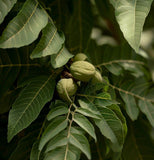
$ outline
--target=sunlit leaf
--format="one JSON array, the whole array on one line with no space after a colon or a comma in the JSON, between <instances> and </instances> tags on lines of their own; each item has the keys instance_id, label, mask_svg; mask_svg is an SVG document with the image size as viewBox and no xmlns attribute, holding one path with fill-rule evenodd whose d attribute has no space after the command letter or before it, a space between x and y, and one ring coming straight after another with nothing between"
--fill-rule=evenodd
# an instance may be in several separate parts
<instances>
[{"instance_id":1,"label":"sunlit leaf","mask_svg":"<svg viewBox=\"0 0 154 160\"><path fill-rule=\"evenodd\" d=\"M67 63L69 59L73 57L73 55L64 47L66 46L63 46L60 51L56 54L54 54L50 56L51 58L51 63L54 68L58 68L61 67Z\"/></svg>"},{"instance_id":2,"label":"sunlit leaf","mask_svg":"<svg viewBox=\"0 0 154 160\"><path fill-rule=\"evenodd\" d=\"M44 10L41 8L40 7L38 1L34 0L27 0L24 5L23 7L18 14L8 25L5 29L1 37L0 38L0 48L8 48L19 47L27 45L33 42L38 36L41 30L46 26L48 19L48 17Z\"/></svg>"},{"instance_id":3,"label":"sunlit leaf","mask_svg":"<svg viewBox=\"0 0 154 160\"><path fill-rule=\"evenodd\" d=\"M5 0L0 0L0 7L1 5L0 10L0 25L2 23L5 17L12 8L17 1L18 0L7 0L3 1Z\"/></svg>"},{"instance_id":4,"label":"sunlit leaf","mask_svg":"<svg viewBox=\"0 0 154 160\"><path fill-rule=\"evenodd\" d=\"M137 52L138 52L140 43L141 35L141 31L142 33L144 23L146 18L148 14L153 0L121 0L113 1L115 0L110 0L115 9L115 15L118 22L120 26L122 33L123 31L124 36L133 49Z\"/></svg>"},{"instance_id":5,"label":"sunlit leaf","mask_svg":"<svg viewBox=\"0 0 154 160\"><path fill-rule=\"evenodd\" d=\"M40 41L34 50L31 55L31 58L37 58L44 57L50 55L57 54L62 47L63 43L64 45L65 38L63 33L58 33L57 29L53 23L51 21L43 30L43 34Z\"/></svg>"}]
</instances>

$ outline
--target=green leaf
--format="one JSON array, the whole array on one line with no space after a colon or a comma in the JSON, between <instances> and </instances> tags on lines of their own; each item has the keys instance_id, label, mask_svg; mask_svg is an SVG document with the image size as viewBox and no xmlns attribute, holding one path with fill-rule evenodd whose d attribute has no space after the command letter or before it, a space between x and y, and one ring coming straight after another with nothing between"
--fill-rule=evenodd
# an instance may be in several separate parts
<instances>
[{"instance_id":1,"label":"green leaf","mask_svg":"<svg viewBox=\"0 0 154 160\"><path fill-rule=\"evenodd\" d=\"M89 0L79 0L77 1L73 1L73 9L74 9L71 17L69 22L68 23L67 27L68 39L68 45L72 53L73 52L82 52L86 49L88 41L90 37L91 32L93 25L93 20L91 8L91 4L90 4Z\"/></svg>"},{"instance_id":2,"label":"green leaf","mask_svg":"<svg viewBox=\"0 0 154 160\"><path fill-rule=\"evenodd\" d=\"M1 5L0 10L0 25L2 23L5 17L12 8L17 1L18 0L7 0L3 1L5 0L0 0L0 7Z\"/></svg>"},{"instance_id":3,"label":"green leaf","mask_svg":"<svg viewBox=\"0 0 154 160\"><path fill-rule=\"evenodd\" d=\"M11 48L15 47L15 48L27 45L33 42L38 36L40 32L46 25L48 21L48 17L44 10L41 8L40 7L38 1L34 0L27 0L24 5L23 7L16 17L11 21L10 22L4 31L1 37L0 38L0 48Z\"/></svg>"},{"instance_id":4,"label":"green leaf","mask_svg":"<svg viewBox=\"0 0 154 160\"><path fill-rule=\"evenodd\" d=\"M52 121L48 126L43 133L43 134L41 138L39 146L39 150L42 150L44 146L49 140L55 136L60 132L66 128L67 127L67 123L68 123L65 117L58 117Z\"/></svg>"},{"instance_id":5,"label":"green leaf","mask_svg":"<svg viewBox=\"0 0 154 160\"><path fill-rule=\"evenodd\" d=\"M80 155L80 151L75 147L71 145L67 145L69 146L60 147L55 150L52 151L46 154L44 160L79 160Z\"/></svg>"},{"instance_id":6,"label":"green leaf","mask_svg":"<svg viewBox=\"0 0 154 160\"><path fill-rule=\"evenodd\" d=\"M68 108L67 108L64 106L59 106L55 108L54 108L49 112L47 116L47 120L49 121L58 116L61 115L68 113Z\"/></svg>"},{"instance_id":7,"label":"green leaf","mask_svg":"<svg viewBox=\"0 0 154 160\"><path fill-rule=\"evenodd\" d=\"M38 140L33 144L30 156L30 160L39 160L40 154L40 152L38 148L39 144L39 140Z\"/></svg>"},{"instance_id":8,"label":"green leaf","mask_svg":"<svg viewBox=\"0 0 154 160\"><path fill-rule=\"evenodd\" d=\"M136 104L135 99L134 97L123 92L120 92L120 94L122 98L126 104L125 107L126 105L126 111L129 116L133 121L137 119L139 114L139 110Z\"/></svg>"},{"instance_id":9,"label":"green leaf","mask_svg":"<svg viewBox=\"0 0 154 160\"><path fill-rule=\"evenodd\" d=\"M123 125L124 131L124 138L126 136L127 132L127 125L126 120L122 112L121 111L119 106L115 104L114 104L110 106L107 106L107 108L111 109L117 116L121 121Z\"/></svg>"},{"instance_id":10,"label":"green leaf","mask_svg":"<svg viewBox=\"0 0 154 160\"><path fill-rule=\"evenodd\" d=\"M74 121L75 122L83 129L91 136L95 139L95 142L97 140L96 137L95 131L93 126L89 120L87 118L80 114L75 114L73 119Z\"/></svg>"},{"instance_id":11,"label":"green leaf","mask_svg":"<svg viewBox=\"0 0 154 160\"><path fill-rule=\"evenodd\" d=\"M105 66L111 73L117 75L117 76L121 74L122 72L122 67L118 64L110 64L112 65L109 64Z\"/></svg>"},{"instance_id":12,"label":"green leaf","mask_svg":"<svg viewBox=\"0 0 154 160\"><path fill-rule=\"evenodd\" d=\"M68 143L67 133L68 132L65 131L61 132L56 136L51 139L47 145L46 148L45 153L46 151L46 153L59 147L66 146Z\"/></svg>"},{"instance_id":13,"label":"green leaf","mask_svg":"<svg viewBox=\"0 0 154 160\"><path fill-rule=\"evenodd\" d=\"M53 23L51 21L43 30L43 34L40 41L32 53L30 57L33 58L39 58L54 54L57 54L62 47L63 43L64 45L65 38L63 33L58 33L57 29Z\"/></svg>"},{"instance_id":14,"label":"green leaf","mask_svg":"<svg viewBox=\"0 0 154 160\"><path fill-rule=\"evenodd\" d=\"M99 97L95 99L95 104L102 106L105 106L103 107L108 106L109 106L113 104L117 104L119 103L113 100L111 100L111 96L107 93L103 92L96 95L98 96L95 97Z\"/></svg>"},{"instance_id":15,"label":"green leaf","mask_svg":"<svg viewBox=\"0 0 154 160\"><path fill-rule=\"evenodd\" d=\"M9 115L8 128L8 142L19 132L31 124L31 122L35 120L39 114L41 110L47 102L51 100L53 95L55 86L55 82L52 78L52 76L40 76L36 78L29 84L23 89L19 96L14 103L11 110L10 111Z\"/></svg>"},{"instance_id":16,"label":"green leaf","mask_svg":"<svg viewBox=\"0 0 154 160\"><path fill-rule=\"evenodd\" d=\"M101 117L95 114L90 110L87 110L89 109L79 107L79 108L76 109L76 112L83 114L85 116L97 119L101 119L99 118Z\"/></svg>"},{"instance_id":17,"label":"green leaf","mask_svg":"<svg viewBox=\"0 0 154 160\"><path fill-rule=\"evenodd\" d=\"M64 45L57 54L54 54L50 56L51 58L51 63L54 68L58 68L61 67L67 63L69 59L73 57L73 56L65 47Z\"/></svg>"},{"instance_id":18,"label":"green leaf","mask_svg":"<svg viewBox=\"0 0 154 160\"><path fill-rule=\"evenodd\" d=\"M121 151L123 143L124 143L125 133L122 123L120 120L113 111L108 108L104 107L101 107L100 105L99 111L101 112L102 116L101 120L96 120L95 118L95 122L98 127L100 130L102 134L103 135L108 139L111 141L111 146L114 151L117 152Z\"/></svg>"},{"instance_id":19,"label":"green leaf","mask_svg":"<svg viewBox=\"0 0 154 160\"><path fill-rule=\"evenodd\" d=\"M154 104L148 101L140 100L139 101L139 106L140 110L144 113L152 126L154 127Z\"/></svg>"},{"instance_id":20,"label":"green leaf","mask_svg":"<svg viewBox=\"0 0 154 160\"><path fill-rule=\"evenodd\" d=\"M86 155L88 159L91 159L90 148L89 143L87 139L84 135L72 133L71 134L69 138L69 143L70 143L79 149Z\"/></svg>"},{"instance_id":21,"label":"green leaf","mask_svg":"<svg viewBox=\"0 0 154 160\"><path fill-rule=\"evenodd\" d=\"M88 102L90 101L82 100L81 99L77 101L79 102L81 108L85 109L91 112L95 115L100 116L101 115L96 106L90 103Z\"/></svg>"},{"instance_id":22,"label":"green leaf","mask_svg":"<svg viewBox=\"0 0 154 160\"><path fill-rule=\"evenodd\" d=\"M140 43L141 35L143 28L144 23L147 16L150 10L151 4L153 0L118 0L116 1L110 0L113 5L115 9L115 15L118 23L119 23L121 31L123 32L125 38L131 46L136 52L138 52Z\"/></svg>"}]
</instances>

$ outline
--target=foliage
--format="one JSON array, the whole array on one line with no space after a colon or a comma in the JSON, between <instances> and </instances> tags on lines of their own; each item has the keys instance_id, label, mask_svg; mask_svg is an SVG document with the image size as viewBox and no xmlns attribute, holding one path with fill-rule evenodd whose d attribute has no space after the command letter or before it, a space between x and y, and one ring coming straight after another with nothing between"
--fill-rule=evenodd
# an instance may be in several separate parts
<instances>
[{"instance_id":1,"label":"foliage","mask_svg":"<svg viewBox=\"0 0 154 160\"><path fill-rule=\"evenodd\" d=\"M154 160L154 138L153 134L154 120L154 73L153 64L154 60L153 37L150 40L149 33L153 35L153 22L154 15L153 10L154 6L151 0L79 0L0 0L0 106L0 131L1 135L0 142L0 159L5 160L28 160L78 160L82 159L117 160ZM70 67L74 60L74 56L78 53L84 53L87 57L86 61L94 65L96 70L100 72L102 76L102 82L98 83L93 83L91 79L87 82L77 81L70 72ZM62 78L73 78L78 87L77 92L71 97L69 97L66 90L67 101L61 99L56 90L57 82Z\"/></svg>"}]
</instances>

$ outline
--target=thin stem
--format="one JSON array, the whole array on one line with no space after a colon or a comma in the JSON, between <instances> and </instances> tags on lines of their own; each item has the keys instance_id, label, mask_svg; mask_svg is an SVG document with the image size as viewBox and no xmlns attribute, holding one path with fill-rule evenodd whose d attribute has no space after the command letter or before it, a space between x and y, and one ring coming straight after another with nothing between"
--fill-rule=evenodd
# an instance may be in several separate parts
<instances>
[{"instance_id":1,"label":"thin stem","mask_svg":"<svg viewBox=\"0 0 154 160\"><path fill-rule=\"evenodd\" d=\"M109 65L116 63L131 63L136 64L145 65L145 63L140 61L132 60L115 60L107 62L100 64L96 65L96 67L104 66Z\"/></svg>"},{"instance_id":2,"label":"thin stem","mask_svg":"<svg viewBox=\"0 0 154 160\"><path fill-rule=\"evenodd\" d=\"M38 63L34 64L4 64L6 65L1 64L0 67L0 68L13 67L23 67L36 66L40 67L40 64L36 64Z\"/></svg>"},{"instance_id":3,"label":"thin stem","mask_svg":"<svg viewBox=\"0 0 154 160\"><path fill-rule=\"evenodd\" d=\"M43 131L44 126L45 126L46 121L46 117L43 123L38 136L37 139L40 139L41 135Z\"/></svg>"},{"instance_id":4,"label":"thin stem","mask_svg":"<svg viewBox=\"0 0 154 160\"><path fill-rule=\"evenodd\" d=\"M86 97L88 97L100 99L107 99L108 100L110 98L106 98L104 97L105 98L102 97L94 96L82 94L77 94L77 96Z\"/></svg>"},{"instance_id":5,"label":"thin stem","mask_svg":"<svg viewBox=\"0 0 154 160\"><path fill-rule=\"evenodd\" d=\"M154 100L143 97L139 95L133 93L125 90L117 87L109 83L104 79L103 78L103 82L104 82L108 85L114 89L120 91L118 92L123 92L124 93L135 97L144 101L154 102Z\"/></svg>"},{"instance_id":6,"label":"thin stem","mask_svg":"<svg viewBox=\"0 0 154 160\"><path fill-rule=\"evenodd\" d=\"M76 105L74 104L74 100L73 100L69 108L69 111L67 117L68 122L69 120L69 124L68 131L67 138L68 140L70 136L70 132L72 125L72 124L74 120L74 115L76 111ZM66 146L66 147L64 160L68 159L67 158L68 148L68 142ZM73 105L75 108L75 109L72 113L71 109ZM72 114L72 118L70 121L69 117L71 113Z\"/></svg>"},{"instance_id":7,"label":"thin stem","mask_svg":"<svg viewBox=\"0 0 154 160\"><path fill-rule=\"evenodd\" d=\"M99 160L103 160L102 156L101 155L100 148L99 150L98 141L96 144L97 151L99 158Z\"/></svg>"}]
</instances>

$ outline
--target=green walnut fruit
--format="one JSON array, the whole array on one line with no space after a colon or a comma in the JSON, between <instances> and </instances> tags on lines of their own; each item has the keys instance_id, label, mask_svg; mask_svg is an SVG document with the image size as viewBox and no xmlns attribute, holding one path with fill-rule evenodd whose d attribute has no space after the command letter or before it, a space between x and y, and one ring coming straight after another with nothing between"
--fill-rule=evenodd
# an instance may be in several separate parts
<instances>
[{"instance_id":1,"label":"green walnut fruit","mask_svg":"<svg viewBox=\"0 0 154 160\"><path fill-rule=\"evenodd\" d=\"M95 71L96 71L94 66L90 63L86 61L77 61L73 63L72 64L70 67L70 71L74 78L81 81L86 82L87 82L95 75Z\"/></svg>"},{"instance_id":2,"label":"green walnut fruit","mask_svg":"<svg viewBox=\"0 0 154 160\"><path fill-rule=\"evenodd\" d=\"M103 79L100 72L98 71L96 71L94 77L92 79L92 83L100 83L104 80Z\"/></svg>"},{"instance_id":3,"label":"green walnut fruit","mask_svg":"<svg viewBox=\"0 0 154 160\"><path fill-rule=\"evenodd\" d=\"M70 79L63 79L59 80L59 82L57 84L57 91L59 95L62 99L66 101L70 101L70 97L74 95L75 94L77 90L77 86L75 82L74 82L72 78L68 78Z\"/></svg>"},{"instance_id":4,"label":"green walnut fruit","mask_svg":"<svg viewBox=\"0 0 154 160\"><path fill-rule=\"evenodd\" d=\"M82 53L80 53L76 54L76 56L74 57L74 61L83 61L87 59L87 56L86 55Z\"/></svg>"}]
</instances>

